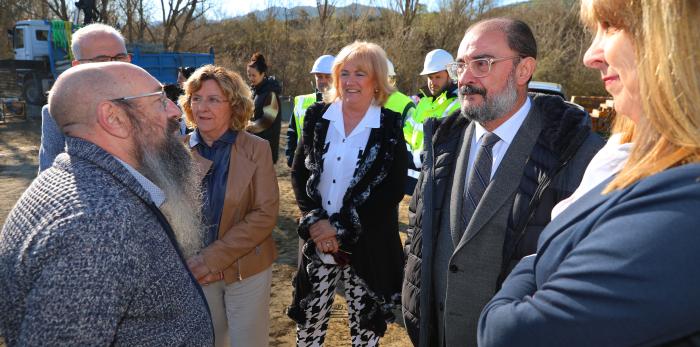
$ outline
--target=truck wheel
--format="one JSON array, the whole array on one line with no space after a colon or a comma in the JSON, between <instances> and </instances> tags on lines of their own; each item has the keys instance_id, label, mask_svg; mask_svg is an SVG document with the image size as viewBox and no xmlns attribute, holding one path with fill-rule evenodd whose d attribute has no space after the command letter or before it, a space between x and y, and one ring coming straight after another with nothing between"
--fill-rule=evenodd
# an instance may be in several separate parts
<instances>
[{"instance_id":1,"label":"truck wheel","mask_svg":"<svg viewBox=\"0 0 700 347\"><path fill-rule=\"evenodd\" d=\"M37 105L44 105L46 101L45 94L44 96L40 80L34 79L29 79L25 81L23 89L23 97L26 102L30 104Z\"/></svg>"}]
</instances>

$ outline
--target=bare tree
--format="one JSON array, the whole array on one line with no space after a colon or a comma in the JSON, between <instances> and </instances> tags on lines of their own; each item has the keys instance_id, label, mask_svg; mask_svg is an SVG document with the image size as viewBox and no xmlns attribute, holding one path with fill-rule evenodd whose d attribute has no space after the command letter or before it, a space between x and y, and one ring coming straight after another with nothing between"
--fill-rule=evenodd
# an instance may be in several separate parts
<instances>
[{"instance_id":1,"label":"bare tree","mask_svg":"<svg viewBox=\"0 0 700 347\"><path fill-rule=\"evenodd\" d=\"M119 5L124 17L125 22L121 32L125 35L128 42L134 42L134 37L135 32L134 24L136 15L136 11L135 0L122 0Z\"/></svg>"},{"instance_id":2,"label":"bare tree","mask_svg":"<svg viewBox=\"0 0 700 347\"><path fill-rule=\"evenodd\" d=\"M49 1L29 0L21 0L17 1L9 0L0 0L0 8L3 8L0 12L0 17L9 18L16 20L20 18L48 18L50 10L48 5Z\"/></svg>"},{"instance_id":3,"label":"bare tree","mask_svg":"<svg viewBox=\"0 0 700 347\"><path fill-rule=\"evenodd\" d=\"M48 0L47 4L52 13L60 19L65 21L69 20L68 8L65 0Z\"/></svg>"},{"instance_id":4,"label":"bare tree","mask_svg":"<svg viewBox=\"0 0 700 347\"><path fill-rule=\"evenodd\" d=\"M140 42L144 41L144 36L148 28L149 9L147 8L144 0L120 0L118 4L119 9L123 22L122 31L128 42Z\"/></svg>"},{"instance_id":5,"label":"bare tree","mask_svg":"<svg viewBox=\"0 0 700 347\"><path fill-rule=\"evenodd\" d=\"M344 33L347 39L347 43L360 39L368 40L375 35L373 35L374 27L369 25L370 17L377 15L371 8L367 8L359 4L357 0L353 0L351 4L347 6L345 12L339 20L344 23L345 29Z\"/></svg>"},{"instance_id":6,"label":"bare tree","mask_svg":"<svg viewBox=\"0 0 700 347\"><path fill-rule=\"evenodd\" d=\"M108 0L101 0L101 4L98 10L99 12L99 21L103 23L107 23L114 24L111 20L109 13L110 13L110 1Z\"/></svg>"},{"instance_id":7,"label":"bare tree","mask_svg":"<svg viewBox=\"0 0 700 347\"><path fill-rule=\"evenodd\" d=\"M420 8L420 0L393 0L394 8L398 10L402 17L402 33L404 37L411 28L418 13L418 9Z\"/></svg>"},{"instance_id":8,"label":"bare tree","mask_svg":"<svg viewBox=\"0 0 700 347\"><path fill-rule=\"evenodd\" d=\"M149 15L146 8L144 4L144 0L137 0L137 5L138 3L137 10L138 17L137 28L138 28L137 33L138 33L137 40L140 42L144 41L146 31L149 30L148 23L148 19ZM153 37L152 32L151 35Z\"/></svg>"},{"instance_id":9,"label":"bare tree","mask_svg":"<svg viewBox=\"0 0 700 347\"><path fill-rule=\"evenodd\" d=\"M333 15L335 11L335 6L336 0L317 0L316 5L318 12L319 22L321 30L321 38L324 42L327 33L327 29L328 23Z\"/></svg>"},{"instance_id":10,"label":"bare tree","mask_svg":"<svg viewBox=\"0 0 700 347\"><path fill-rule=\"evenodd\" d=\"M160 0L163 28L161 41L165 49L175 50L179 50L185 36L196 26L195 24L198 19L203 18L204 12L211 7L207 0L166 0Z\"/></svg>"},{"instance_id":11,"label":"bare tree","mask_svg":"<svg viewBox=\"0 0 700 347\"><path fill-rule=\"evenodd\" d=\"M438 13L440 22L435 28L433 40L435 44L435 48L443 48L449 51L455 51L462 37L461 36L469 25L474 21L478 19L493 7L493 0L441 0L439 3L439 9Z\"/></svg>"}]
</instances>

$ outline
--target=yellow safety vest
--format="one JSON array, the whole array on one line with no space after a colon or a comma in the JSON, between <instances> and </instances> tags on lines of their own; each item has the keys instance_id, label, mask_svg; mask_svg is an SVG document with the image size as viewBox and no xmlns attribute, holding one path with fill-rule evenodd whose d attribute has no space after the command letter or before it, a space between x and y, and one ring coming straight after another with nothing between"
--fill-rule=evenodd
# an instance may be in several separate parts
<instances>
[{"instance_id":1,"label":"yellow safety vest","mask_svg":"<svg viewBox=\"0 0 700 347\"><path fill-rule=\"evenodd\" d=\"M384 107L388 109L398 113L402 115L402 120L407 119L409 115L412 115L415 105L411 99L407 96L399 91L396 91L390 95L385 104Z\"/></svg>"},{"instance_id":2,"label":"yellow safety vest","mask_svg":"<svg viewBox=\"0 0 700 347\"><path fill-rule=\"evenodd\" d=\"M295 123L297 138L297 142L300 141L303 122L306 111L312 104L316 102L316 93L301 95L295 97L294 102L294 108L292 116L295 117Z\"/></svg>"},{"instance_id":3,"label":"yellow safety vest","mask_svg":"<svg viewBox=\"0 0 700 347\"><path fill-rule=\"evenodd\" d=\"M406 119L403 130L408 150L412 153L414 165L419 169L421 165L420 154L423 149L423 138L424 140L423 125L428 118L443 118L460 108L459 100L457 96L448 97L448 92L444 91L437 98L424 96L420 100L411 116ZM419 172L409 169L409 176L417 178Z\"/></svg>"}]
</instances>

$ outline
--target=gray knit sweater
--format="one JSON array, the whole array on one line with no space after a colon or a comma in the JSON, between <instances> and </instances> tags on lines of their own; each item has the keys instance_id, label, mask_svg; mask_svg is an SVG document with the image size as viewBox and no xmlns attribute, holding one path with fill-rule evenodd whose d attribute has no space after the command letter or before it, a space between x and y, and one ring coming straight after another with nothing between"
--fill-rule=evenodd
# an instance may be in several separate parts
<instances>
[{"instance_id":1,"label":"gray knit sweater","mask_svg":"<svg viewBox=\"0 0 700 347\"><path fill-rule=\"evenodd\" d=\"M0 234L0 333L10 346L69 345L99 346L104 345L150 346L208 346L213 344L213 331L205 300L153 211L148 207L149 195L119 162L99 147L84 140L67 137L67 154L59 154L54 166L38 176L13 208Z\"/></svg>"}]
</instances>

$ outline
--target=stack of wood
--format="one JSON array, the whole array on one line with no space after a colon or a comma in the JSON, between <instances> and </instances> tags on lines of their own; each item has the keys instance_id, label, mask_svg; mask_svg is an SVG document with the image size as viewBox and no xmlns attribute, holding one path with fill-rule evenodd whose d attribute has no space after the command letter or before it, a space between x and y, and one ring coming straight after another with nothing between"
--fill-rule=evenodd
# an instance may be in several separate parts
<instances>
[{"instance_id":1,"label":"stack of wood","mask_svg":"<svg viewBox=\"0 0 700 347\"><path fill-rule=\"evenodd\" d=\"M572 96L571 101L572 102L582 106L591 116L592 124L592 129L605 137L609 136L611 125L615 115L614 104L612 99L608 97L594 96Z\"/></svg>"},{"instance_id":2,"label":"stack of wood","mask_svg":"<svg viewBox=\"0 0 700 347\"><path fill-rule=\"evenodd\" d=\"M612 99L608 99L603 103L601 103L599 107L591 112L591 116L592 120L593 130L599 133L609 134L613 119L614 119L615 115L614 103Z\"/></svg>"}]
</instances>

